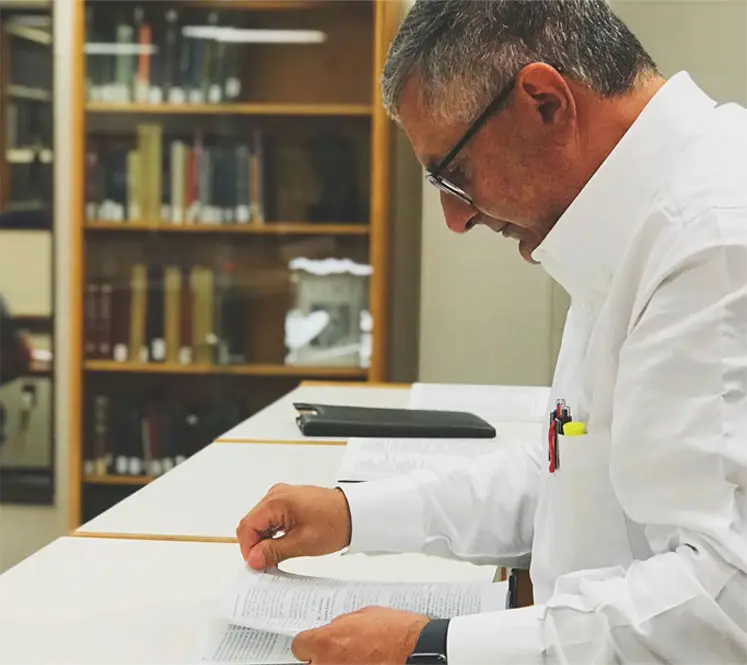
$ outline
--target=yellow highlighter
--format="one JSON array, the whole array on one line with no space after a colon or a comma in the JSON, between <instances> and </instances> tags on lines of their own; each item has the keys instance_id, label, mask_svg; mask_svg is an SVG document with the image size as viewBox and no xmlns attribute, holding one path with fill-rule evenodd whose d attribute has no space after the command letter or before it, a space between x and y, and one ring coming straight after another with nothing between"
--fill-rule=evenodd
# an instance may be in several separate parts
<instances>
[{"instance_id":1,"label":"yellow highlighter","mask_svg":"<svg viewBox=\"0 0 747 665\"><path fill-rule=\"evenodd\" d=\"M571 421L563 424L563 432L564 436L580 436L586 434L586 430L585 423L576 421Z\"/></svg>"},{"instance_id":2,"label":"yellow highlighter","mask_svg":"<svg viewBox=\"0 0 747 665\"><path fill-rule=\"evenodd\" d=\"M568 421L562 425L562 431L564 436L582 436L586 434L586 428L585 423L578 421ZM556 436L555 438L554 453L554 464L550 471L553 472L560 467L560 446Z\"/></svg>"}]
</instances>

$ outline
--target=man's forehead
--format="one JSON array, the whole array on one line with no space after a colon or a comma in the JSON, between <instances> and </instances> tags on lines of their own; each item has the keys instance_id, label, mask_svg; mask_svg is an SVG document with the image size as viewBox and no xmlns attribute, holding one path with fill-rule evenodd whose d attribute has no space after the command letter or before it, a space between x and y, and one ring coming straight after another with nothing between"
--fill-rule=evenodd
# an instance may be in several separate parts
<instances>
[{"instance_id":1,"label":"man's forehead","mask_svg":"<svg viewBox=\"0 0 747 665\"><path fill-rule=\"evenodd\" d=\"M419 161L426 166L432 166L440 162L462 135L464 128L455 126L433 120L427 112L416 83L410 81L403 90L398 111L401 126L408 138Z\"/></svg>"}]
</instances>

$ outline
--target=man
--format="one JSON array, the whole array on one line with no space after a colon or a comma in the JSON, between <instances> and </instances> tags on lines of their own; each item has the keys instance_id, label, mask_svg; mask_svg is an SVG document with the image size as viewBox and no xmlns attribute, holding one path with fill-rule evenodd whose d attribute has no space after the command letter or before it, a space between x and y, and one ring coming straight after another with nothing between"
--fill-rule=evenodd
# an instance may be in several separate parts
<instances>
[{"instance_id":1,"label":"man","mask_svg":"<svg viewBox=\"0 0 747 665\"><path fill-rule=\"evenodd\" d=\"M373 607L296 637L293 650L299 659L316 664L447 662L451 665L554 663L747 663L747 186L747 113L737 105L716 106L684 72L665 82L645 50L602 0L533 1L421 0L412 8L390 50L383 78L384 99L440 193L448 227L461 234L480 223L517 241L522 256L540 265L568 291L572 300L552 389L553 399L565 399L575 419L586 423L587 435L559 440L559 467L550 471L547 440L507 448L478 467L439 474L421 471L406 477L337 489L275 487L237 528L242 551L250 566L260 569L292 556L324 554L349 545L352 551L396 552L414 550L481 563L518 566L530 559L535 606L434 622L425 617ZM284 530L281 538L261 539L267 528ZM440 658L417 658L427 650Z\"/></svg>"}]
</instances>

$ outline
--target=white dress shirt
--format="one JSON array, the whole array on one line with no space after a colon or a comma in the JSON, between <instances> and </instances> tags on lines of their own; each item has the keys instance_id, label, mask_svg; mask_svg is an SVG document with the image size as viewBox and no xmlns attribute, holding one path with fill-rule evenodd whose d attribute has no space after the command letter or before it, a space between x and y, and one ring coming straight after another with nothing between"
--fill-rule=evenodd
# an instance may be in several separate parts
<instances>
[{"instance_id":1,"label":"white dress shirt","mask_svg":"<svg viewBox=\"0 0 747 665\"><path fill-rule=\"evenodd\" d=\"M534 607L454 618L448 632L448 665L659 663L747 663L747 111L736 105L718 106L682 72L663 86L533 255L569 293L572 300L552 388L552 399L565 398L576 419L587 423L588 436L561 438L559 469L550 474L546 436L532 445L509 447L474 466L460 466L444 474L420 471L404 477L346 487L352 518L352 550L375 552L418 551L508 567L530 562L536 603Z\"/></svg>"}]
</instances>

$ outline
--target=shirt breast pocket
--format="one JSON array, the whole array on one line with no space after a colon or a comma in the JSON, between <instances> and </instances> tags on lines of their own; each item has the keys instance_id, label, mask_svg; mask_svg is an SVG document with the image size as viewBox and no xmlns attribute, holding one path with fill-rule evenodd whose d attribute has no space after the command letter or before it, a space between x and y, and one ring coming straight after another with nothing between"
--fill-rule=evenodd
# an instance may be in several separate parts
<instances>
[{"instance_id":1,"label":"shirt breast pocket","mask_svg":"<svg viewBox=\"0 0 747 665\"><path fill-rule=\"evenodd\" d=\"M629 566L633 559L626 518L612 487L609 474L610 435L606 432L575 436L558 436L558 466L547 478L547 496L550 514L546 525L554 532L547 542L551 544L552 567L558 576L574 571L620 565Z\"/></svg>"}]
</instances>

